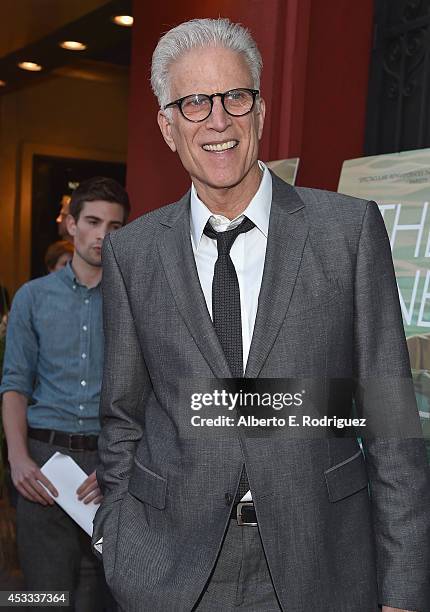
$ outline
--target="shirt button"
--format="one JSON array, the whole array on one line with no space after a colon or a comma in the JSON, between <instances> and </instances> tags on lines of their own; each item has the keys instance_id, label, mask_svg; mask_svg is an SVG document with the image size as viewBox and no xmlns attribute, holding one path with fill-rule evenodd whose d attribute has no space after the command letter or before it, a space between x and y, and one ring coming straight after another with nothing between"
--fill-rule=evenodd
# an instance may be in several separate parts
<instances>
[{"instance_id":1,"label":"shirt button","mask_svg":"<svg viewBox=\"0 0 430 612\"><path fill-rule=\"evenodd\" d=\"M232 494L228 493L226 493L225 496L225 502L228 507L233 501L233 497Z\"/></svg>"},{"instance_id":2,"label":"shirt button","mask_svg":"<svg viewBox=\"0 0 430 612\"><path fill-rule=\"evenodd\" d=\"M87 297L84 301L85 304L88 304L89 303L89 299Z\"/></svg>"},{"instance_id":3,"label":"shirt button","mask_svg":"<svg viewBox=\"0 0 430 612\"><path fill-rule=\"evenodd\" d=\"M82 331L87 331L87 325L83 325L82 329L84 330Z\"/></svg>"},{"instance_id":4,"label":"shirt button","mask_svg":"<svg viewBox=\"0 0 430 612\"><path fill-rule=\"evenodd\" d=\"M83 405L79 405L79 408L81 411L84 410L84 406Z\"/></svg>"},{"instance_id":5,"label":"shirt button","mask_svg":"<svg viewBox=\"0 0 430 612\"><path fill-rule=\"evenodd\" d=\"M81 384L81 386L85 387L87 383L86 382L85 380L82 380L80 384Z\"/></svg>"},{"instance_id":6,"label":"shirt button","mask_svg":"<svg viewBox=\"0 0 430 612\"><path fill-rule=\"evenodd\" d=\"M83 420L81 419L78 420L79 425L82 425L83 424Z\"/></svg>"},{"instance_id":7,"label":"shirt button","mask_svg":"<svg viewBox=\"0 0 430 612\"><path fill-rule=\"evenodd\" d=\"M76 286L74 283L73 288L73 290L76 290Z\"/></svg>"},{"instance_id":8,"label":"shirt button","mask_svg":"<svg viewBox=\"0 0 430 612\"><path fill-rule=\"evenodd\" d=\"M87 356L86 353L82 353L82 356L81 354L82 359L86 359Z\"/></svg>"}]
</instances>

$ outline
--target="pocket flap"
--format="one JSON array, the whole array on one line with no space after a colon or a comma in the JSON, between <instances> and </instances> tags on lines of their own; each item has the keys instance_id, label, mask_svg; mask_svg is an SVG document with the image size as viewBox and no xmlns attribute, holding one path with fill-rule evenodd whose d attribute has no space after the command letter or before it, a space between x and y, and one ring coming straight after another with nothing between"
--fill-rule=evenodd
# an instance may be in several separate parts
<instances>
[{"instance_id":1,"label":"pocket flap","mask_svg":"<svg viewBox=\"0 0 430 612\"><path fill-rule=\"evenodd\" d=\"M129 493L141 501L149 504L159 509L164 509L165 507L167 484L167 480L143 465L135 459L132 473L129 481L128 488Z\"/></svg>"},{"instance_id":2,"label":"pocket flap","mask_svg":"<svg viewBox=\"0 0 430 612\"><path fill-rule=\"evenodd\" d=\"M361 449L356 454L336 465L330 468L324 472L329 498L331 502L335 502L345 498L355 493L364 488L368 485L368 479L365 461Z\"/></svg>"},{"instance_id":3,"label":"pocket flap","mask_svg":"<svg viewBox=\"0 0 430 612\"><path fill-rule=\"evenodd\" d=\"M313 283L310 286L306 285L306 287L298 285L295 289L289 309L288 314L291 315L301 314L306 311L312 310L318 308L318 309L334 300L342 291L342 286L339 278L330 279L323 284Z\"/></svg>"}]
</instances>

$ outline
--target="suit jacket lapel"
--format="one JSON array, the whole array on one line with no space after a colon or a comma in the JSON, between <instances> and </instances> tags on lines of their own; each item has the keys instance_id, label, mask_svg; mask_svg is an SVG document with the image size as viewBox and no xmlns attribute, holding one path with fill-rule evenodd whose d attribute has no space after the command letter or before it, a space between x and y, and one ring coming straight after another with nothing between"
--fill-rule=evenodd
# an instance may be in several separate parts
<instances>
[{"instance_id":1,"label":"suit jacket lapel","mask_svg":"<svg viewBox=\"0 0 430 612\"><path fill-rule=\"evenodd\" d=\"M190 230L189 202L190 198L189 191L181 200L169 209L169 215L160 223L164 226L162 238L158 244L159 252L167 279L177 306L187 326L197 345L217 378L227 378L231 376L230 371L221 346L216 335L206 304L199 280L191 243Z\"/></svg>"},{"instance_id":2,"label":"suit jacket lapel","mask_svg":"<svg viewBox=\"0 0 430 612\"><path fill-rule=\"evenodd\" d=\"M308 226L304 212L304 204L298 195L295 189L285 183L272 174L273 191L265 263L256 319L245 375L247 377L254 377L258 376L275 341L286 315L294 287L308 233Z\"/></svg>"}]
</instances>

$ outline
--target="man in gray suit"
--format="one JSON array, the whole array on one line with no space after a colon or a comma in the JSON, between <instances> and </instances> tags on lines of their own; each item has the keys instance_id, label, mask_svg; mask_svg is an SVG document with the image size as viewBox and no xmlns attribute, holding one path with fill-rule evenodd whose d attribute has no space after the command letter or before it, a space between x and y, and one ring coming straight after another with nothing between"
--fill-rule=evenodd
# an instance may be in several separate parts
<instances>
[{"instance_id":1,"label":"man in gray suit","mask_svg":"<svg viewBox=\"0 0 430 612\"><path fill-rule=\"evenodd\" d=\"M377 204L312 189L294 189L270 173L257 157L265 116L265 104L259 93L261 57L249 31L225 19L182 23L161 38L153 55L152 85L160 104L158 122L165 141L178 154L193 183L190 191L175 203L147 214L105 239L103 280L106 353L101 413L103 425L99 448L103 465L97 476L106 496L95 518L93 544L103 539L103 560L108 582L121 608L129 612L251 611L266 612L368 612L400 610L429 611L430 482L423 441L405 436L365 439L363 453L355 437L305 436L288 437L277 431L252 435L238 427L191 427L190 393L206 380L237 378L254 379L353 379L375 381L379 404L401 419L416 421L416 405L405 405L400 390L410 374L389 244ZM357 406L368 415L371 400L357 398Z\"/></svg>"}]
</instances>

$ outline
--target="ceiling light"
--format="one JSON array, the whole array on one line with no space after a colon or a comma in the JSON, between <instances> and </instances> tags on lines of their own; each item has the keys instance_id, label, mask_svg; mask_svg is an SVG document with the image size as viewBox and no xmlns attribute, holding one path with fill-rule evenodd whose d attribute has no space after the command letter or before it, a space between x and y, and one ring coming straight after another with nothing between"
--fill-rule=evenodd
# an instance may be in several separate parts
<instances>
[{"instance_id":1,"label":"ceiling light","mask_svg":"<svg viewBox=\"0 0 430 612\"><path fill-rule=\"evenodd\" d=\"M117 25L128 27L130 27L133 25L133 21L134 21L133 17L129 15L117 15L112 18L113 22Z\"/></svg>"},{"instance_id":2,"label":"ceiling light","mask_svg":"<svg viewBox=\"0 0 430 612\"><path fill-rule=\"evenodd\" d=\"M39 64L32 62L26 61L22 61L24 62L19 62L18 65L21 69L34 72L38 72L42 70L42 66Z\"/></svg>"},{"instance_id":3,"label":"ceiling light","mask_svg":"<svg viewBox=\"0 0 430 612\"><path fill-rule=\"evenodd\" d=\"M66 40L68 41L63 41L59 43L62 48L72 51L82 51L86 49L87 47L88 46L83 43L78 41Z\"/></svg>"}]
</instances>

